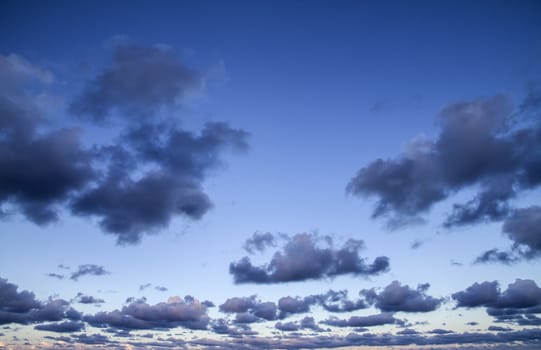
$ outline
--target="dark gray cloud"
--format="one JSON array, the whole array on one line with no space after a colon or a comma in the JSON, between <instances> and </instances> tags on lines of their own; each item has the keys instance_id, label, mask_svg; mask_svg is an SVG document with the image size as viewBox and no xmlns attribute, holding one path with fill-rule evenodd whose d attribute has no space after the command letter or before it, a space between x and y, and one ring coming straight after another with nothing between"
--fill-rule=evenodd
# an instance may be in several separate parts
<instances>
[{"instance_id":1,"label":"dark gray cloud","mask_svg":"<svg viewBox=\"0 0 541 350\"><path fill-rule=\"evenodd\" d=\"M87 83L82 93L75 98L70 107L70 112L96 123L112 118L118 121L115 129L119 134L108 144L95 144L85 148L79 140L83 130L72 128L52 129L28 94L49 79L47 73L14 56L0 56L0 185L0 216L4 217L13 211L21 213L30 221L42 225L57 220L60 208L68 208L71 214L95 218L105 232L115 234L120 245L138 243L144 233L152 233L167 227L173 216L182 215L192 219L200 219L213 205L203 189L203 182L209 172L223 166L221 155L227 149L246 150L248 132L230 127L226 123L208 122L199 133L182 129L174 110L178 102L187 91L199 85L203 77L198 73L186 67L172 51L163 48L121 44L113 48L113 65Z\"/></svg>"},{"instance_id":2,"label":"dark gray cloud","mask_svg":"<svg viewBox=\"0 0 541 350\"><path fill-rule=\"evenodd\" d=\"M182 327L190 329L206 329L209 323L209 318L207 314L207 307L192 297L187 297L183 299L176 297L171 297L166 303L162 302L154 305L150 305L143 301L135 301L126 305L120 310L116 310L108 312L99 312L93 315L88 315L84 316L83 320L96 327L109 327L126 330L135 329L167 329L177 327Z\"/></svg>"},{"instance_id":3,"label":"dark gray cloud","mask_svg":"<svg viewBox=\"0 0 541 350\"><path fill-rule=\"evenodd\" d=\"M224 303L219 306L219 311L226 313L239 313L246 312L251 309L257 304L257 300L255 296L249 297L235 297L227 299Z\"/></svg>"},{"instance_id":4,"label":"dark gray cloud","mask_svg":"<svg viewBox=\"0 0 541 350\"><path fill-rule=\"evenodd\" d=\"M81 316L77 311L70 307L67 301L60 299L51 299L45 302L38 301L32 292L26 291L18 291L18 286L9 282L5 279L0 278L0 324L6 324L13 323L26 324L37 323L45 321L60 321L64 319L75 320L79 320Z\"/></svg>"},{"instance_id":5,"label":"dark gray cloud","mask_svg":"<svg viewBox=\"0 0 541 350\"><path fill-rule=\"evenodd\" d=\"M43 126L44 120L37 108L33 104L31 96L25 95L26 84L34 83L38 79L34 76L39 69L32 66L25 70L18 69L21 64L30 65L20 58L0 56L0 120L0 192L0 205L8 204L21 213L29 220L42 226L58 219L58 206L64 203L74 191L82 189L95 175L90 165L91 154L83 149L79 141L80 131L76 129L38 130L38 126ZM30 78L28 72L34 72Z\"/></svg>"},{"instance_id":6,"label":"dark gray cloud","mask_svg":"<svg viewBox=\"0 0 541 350\"><path fill-rule=\"evenodd\" d=\"M250 297L235 297L227 299L223 304L219 306L219 311L226 313L236 313L236 322L241 323L251 323L259 321L262 319L267 320L275 320L277 317L278 308L274 302L262 302L255 297L257 296L252 296Z\"/></svg>"},{"instance_id":7,"label":"dark gray cloud","mask_svg":"<svg viewBox=\"0 0 541 350\"><path fill-rule=\"evenodd\" d=\"M507 250L489 249L476 258L475 263L501 263L509 265L525 259L532 259L541 257L541 207L537 206L531 206L531 207L512 210L503 223L503 232L513 243L511 247Z\"/></svg>"},{"instance_id":8,"label":"dark gray cloud","mask_svg":"<svg viewBox=\"0 0 541 350\"><path fill-rule=\"evenodd\" d=\"M43 89L53 80L52 74L15 55L4 56L0 55L0 210L0 214L4 214L2 206L7 204L36 224L43 225L58 219L58 206L64 203L74 191L82 189L95 175L89 164L91 159L90 153L83 149L79 141L80 130L67 128L52 130L46 128L45 121L34 101L33 91Z\"/></svg>"},{"instance_id":9,"label":"dark gray cloud","mask_svg":"<svg viewBox=\"0 0 541 350\"><path fill-rule=\"evenodd\" d=\"M523 247L527 250L523 254L527 256L537 256L541 254L541 206L532 206L532 207L515 210L510 217L505 220L503 227L503 231L514 243L517 248Z\"/></svg>"},{"instance_id":10,"label":"dark gray cloud","mask_svg":"<svg viewBox=\"0 0 541 350\"><path fill-rule=\"evenodd\" d=\"M381 314L372 315L366 316L353 316L348 319L344 319L332 318L322 321L322 323L332 326L339 327L370 327L388 324L402 323L391 314L389 313L383 313Z\"/></svg>"},{"instance_id":11,"label":"dark gray cloud","mask_svg":"<svg viewBox=\"0 0 541 350\"><path fill-rule=\"evenodd\" d=\"M366 298L368 302L384 312L396 312L400 311L409 312L426 312L433 311L439 307L443 300L426 295L425 291L429 288L429 284L422 284L417 287L417 289L413 289L406 285L401 285L401 283L397 281L393 281L378 294L374 289L366 290L361 292Z\"/></svg>"},{"instance_id":12,"label":"dark gray cloud","mask_svg":"<svg viewBox=\"0 0 541 350\"><path fill-rule=\"evenodd\" d=\"M313 296L322 307L326 310L330 312L349 312L362 309L369 307L365 300L361 299L353 300L348 299L348 294L347 290L343 290L339 291L329 290L327 293Z\"/></svg>"},{"instance_id":13,"label":"dark gray cloud","mask_svg":"<svg viewBox=\"0 0 541 350\"><path fill-rule=\"evenodd\" d=\"M280 313L280 318L284 318L289 315L294 314L305 313L310 311L310 307L318 302L318 298L314 296L310 296L302 298L298 297L294 297L286 296L288 297L283 297L278 300L278 309Z\"/></svg>"},{"instance_id":14,"label":"dark gray cloud","mask_svg":"<svg viewBox=\"0 0 541 350\"><path fill-rule=\"evenodd\" d=\"M73 300L74 301L78 303L85 304L94 304L98 305L103 303L106 302L102 299L97 298L92 296L83 294L84 293L79 292Z\"/></svg>"},{"instance_id":15,"label":"dark gray cloud","mask_svg":"<svg viewBox=\"0 0 541 350\"><path fill-rule=\"evenodd\" d=\"M497 322L503 322L514 323L520 325L538 325L538 318L533 314L541 314L541 290L533 280L527 280L517 279L515 282L511 283L505 291L501 291L496 281L490 282L476 283L462 291L453 294L451 297L457 301L457 307L486 307L487 314L496 318Z\"/></svg>"},{"instance_id":16,"label":"dark gray cloud","mask_svg":"<svg viewBox=\"0 0 541 350\"><path fill-rule=\"evenodd\" d=\"M170 50L160 47L149 47L122 43L113 47L112 56L112 65L99 74L93 80L88 81L82 93L74 99L70 107L72 113L86 117L98 122L103 121L114 116L142 119L151 118L163 107L173 107L178 105L179 101L189 90L199 87L202 81L202 76L194 70L188 67Z\"/></svg>"},{"instance_id":17,"label":"dark gray cloud","mask_svg":"<svg viewBox=\"0 0 541 350\"><path fill-rule=\"evenodd\" d=\"M84 323L79 321L67 321L59 323L52 323L36 325L33 329L44 331L48 331L62 333L71 333L81 331L85 329Z\"/></svg>"},{"instance_id":18,"label":"dark gray cloud","mask_svg":"<svg viewBox=\"0 0 541 350\"><path fill-rule=\"evenodd\" d=\"M409 221L428 211L434 204L467 187L478 186L479 190L472 200L462 204L455 204L444 225L448 227L485 221L505 219L509 212L508 201L519 193L538 186L541 182L541 151L541 126L536 119L526 127L519 122L525 117L513 112L511 101L502 94L491 97L448 105L439 114L440 132L436 140L425 140L413 142L405 153L394 159L379 159L362 168L347 186L347 192L357 196L373 196L378 199L372 217L387 217L391 225Z\"/></svg>"},{"instance_id":19,"label":"dark gray cloud","mask_svg":"<svg viewBox=\"0 0 541 350\"><path fill-rule=\"evenodd\" d=\"M89 275L94 276L100 276L110 274L103 266L101 266L93 264L82 264L84 265L79 265L76 271L75 271L70 275L70 279L77 281L80 277Z\"/></svg>"},{"instance_id":20,"label":"dark gray cloud","mask_svg":"<svg viewBox=\"0 0 541 350\"><path fill-rule=\"evenodd\" d=\"M282 331L287 332L300 331L298 330L308 329L312 330L316 332L320 332L325 331L317 325L313 317L305 317L297 322L278 322L275 324L275 328Z\"/></svg>"},{"instance_id":21,"label":"dark gray cloud","mask_svg":"<svg viewBox=\"0 0 541 350\"><path fill-rule=\"evenodd\" d=\"M365 260L358 255L362 245L362 241L349 239L340 249L332 249L332 240L329 236L325 241L327 247L319 247L320 240L315 234L301 233L289 238L282 250L275 253L269 263L259 266L253 265L247 256L238 261L230 264L230 272L233 276L235 283L277 283L336 277L336 276L350 274L356 276L366 276L378 274L389 270L389 258L382 256L378 257L370 264L366 264Z\"/></svg>"},{"instance_id":22,"label":"dark gray cloud","mask_svg":"<svg viewBox=\"0 0 541 350\"><path fill-rule=\"evenodd\" d=\"M249 239L247 239L244 245L244 248L248 253L253 254L256 252L263 252L266 248L271 247L275 247L277 242L275 236L271 233L268 232L264 233L259 232L255 232Z\"/></svg>"},{"instance_id":23,"label":"dark gray cloud","mask_svg":"<svg viewBox=\"0 0 541 350\"><path fill-rule=\"evenodd\" d=\"M5 279L0 279L0 311L5 312L24 313L37 308L41 306L39 302L35 298L35 296L32 292L26 291L17 292L18 287L14 284L10 283Z\"/></svg>"},{"instance_id":24,"label":"dark gray cloud","mask_svg":"<svg viewBox=\"0 0 541 350\"><path fill-rule=\"evenodd\" d=\"M233 129L224 123L207 123L199 135L181 129L173 125L166 126L148 125L131 130L126 137L126 144L130 149L119 146L101 149L100 154L109 161L108 173L96 186L80 194L72 203L72 211L78 215L98 217L100 225L104 231L117 235L117 243L122 244L131 244L139 242L143 234L167 227L173 216L182 215L192 219L200 219L212 206L211 201L203 190L202 183L207 173L221 164L220 155L224 149L245 150L248 133L241 130ZM137 166L152 166L156 169L145 172L141 177L135 178L130 174L137 170Z\"/></svg>"}]
</instances>

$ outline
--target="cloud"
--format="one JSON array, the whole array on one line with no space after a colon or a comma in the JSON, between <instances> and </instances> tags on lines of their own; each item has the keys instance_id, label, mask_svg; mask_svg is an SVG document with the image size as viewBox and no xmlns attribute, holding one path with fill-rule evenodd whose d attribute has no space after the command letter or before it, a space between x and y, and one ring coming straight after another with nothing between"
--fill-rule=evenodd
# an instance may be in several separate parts
<instances>
[{"instance_id":1,"label":"cloud","mask_svg":"<svg viewBox=\"0 0 541 350\"><path fill-rule=\"evenodd\" d=\"M468 202L455 205L443 225L448 227L471 224L478 222L504 219L509 213L508 201L519 193L537 187L541 182L541 153L533 150L541 149L541 126L538 119L525 127L520 123L526 116L514 113L511 101L505 95L496 96L451 104L439 113L440 132L436 140L422 140L411 143L405 153L393 159L379 159L361 168L347 186L347 191L356 196L372 196L378 198L372 217L387 217L390 226L410 221L429 211L432 206L462 189L473 187L479 188L477 194Z\"/></svg>"},{"instance_id":2,"label":"cloud","mask_svg":"<svg viewBox=\"0 0 541 350\"><path fill-rule=\"evenodd\" d=\"M475 263L501 263L509 265L525 259L529 260L541 257L541 207L537 206L531 206L531 207L512 210L509 216L505 219L502 230L507 237L513 241L513 245L507 250L489 249L476 258Z\"/></svg>"},{"instance_id":3,"label":"cloud","mask_svg":"<svg viewBox=\"0 0 541 350\"><path fill-rule=\"evenodd\" d=\"M499 287L496 281L490 282L476 283L462 291L453 294L451 297L457 301L457 307L465 307L469 308L478 307L486 307L487 314L494 317L499 321L516 323L520 325L536 325L538 321L535 315L541 313L541 290L533 280L524 279L516 279L516 281L508 285L508 288L502 292Z\"/></svg>"},{"instance_id":4,"label":"cloud","mask_svg":"<svg viewBox=\"0 0 541 350\"><path fill-rule=\"evenodd\" d=\"M343 290L339 291L329 290L327 293L313 296L318 302L326 311L333 312L349 312L361 309L367 308L368 306L366 302L362 299L352 300L348 299L348 294L347 290Z\"/></svg>"},{"instance_id":5,"label":"cloud","mask_svg":"<svg viewBox=\"0 0 541 350\"><path fill-rule=\"evenodd\" d=\"M89 275L96 276L100 276L110 274L110 272L106 271L103 266L99 266L94 264L85 264L83 265L79 265L76 271L75 271L70 275L70 279L77 281L80 277Z\"/></svg>"},{"instance_id":6,"label":"cloud","mask_svg":"<svg viewBox=\"0 0 541 350\"><path fill-rule=\"evenodd\" d=\"M281 331L287 332L298 331L304 329L309 329L317 332L321 332L324 330L316 324L313 317L306 317L296 322L278 322L275 324L275 328Z\"/></svg>"},{"instance_id":7,"label":"cloud","mask_svg":"<svg viewBox=\"0 0 541 350\"><path fill-rule=\"evenodd\" d=\"M73 300L74 301L75 301L82 304L101 304L105 302L103 299L101 299L88 295L82 294L84 293L79 292Z\"/></svg>"},{"instance_id":8,"label":"cloud","mask_svg":"<svg viewBox=\"0 0 541 350\"><path fill-rule=\"evenodd\" d=\"M52 278L55 278L60 280L64 279L65 276L61 274L55 273L49 273L45 275Z\"/></svg>"},{"instance_id":9,"label":"cloud","mask_svg":"<svg viewBox=\"0 0 541 350\"><path fill-rule=\"evenodd\" d=\"M170 50L156 46L144 46L122 43L118 43L112 49L112 65L103 71L92 80L88 81L82 93L75 98L70 107L72 113L85 117L97 122L101 122L114 116L139 119L150 118L163 107L175 107L188 91L200 87L203 77L196 71L188 67Z\"/></svg>"},{"instance_id":10,"label":"cloud","mask_svg":"<svg viewBox=\"0 0 541 350\"><path fill-rule=\"evenodd\" d=\"M72 211L78 215L98 217L100 225L104 231L117 235L117 243L122 244L133 244L139 242L143 234L167 227L173 216L182 215L192 219L199 219L212 207L212 203L202 188L202 183L208 171L215 168L221 164L219 154L226 149L242 150L246 148L246 139L248 135L245 131L230 128L226 123L207 123L199 135L181 129L175 126L147 126L132 130L126 137L126 144L130 146L131 151L119 146L102 150L103 156L109 158L109 168L107 176L94 187L83 193L75 199L72 205ZM134 179L132 174L137 170L137 166L153 165L155 169L143 173L141 177Z\"/></svg>"},{"instance_id":11,"label":"cloud","mask_svg":"<svg viewBox=\"0 0 541 350\"><path fill-rule=\"evenodd\" d=\"M389 259L384 256L377 257L372 264L367 265L364 259L359 256L359 251L362 246L362 241L349 239L340 249L332 249L332 240L329 236L326 242L327 247L318 247L318 238L315 234L301 233L289 238L282 250L276 252L269 263L255 267L247 256L238 261L230 264L230 272L233 276L235 283L257 283L266 284L328 278L349 274L356 276L364 276L375 275L389 270Z\"/></svg>"},{"instance_id":12,"label":"cloud","mask_svg":"<svg viewBox=\"0 0 541 350\"><path fill-rule=\"evenodd\" d=\"M250 297L235 297L227 299L224 303L219 306L219 311L227 313L239 313L246 312L252 308L256 305L257 301L255 295Z\"/></svg>"},{"instance_id":13,"label":"cloud","mask_svg":"<svg viewBox=\"0 0 541 350\"><path fill-rule=\"evenodd\" d=\"M310 311L310 307L315 304L319 300L313 296L309 296L304 298L287 296L279 299L278 302L278 309L280 313L280 318L284 318L292 314L306 313L306 312Z\"/></svg>"},{"instance_id":14,"label":"cloud","mask_svg":"<svg viewBox=\"0 0 541 350\"><path fill-rule=\"evenodd\" d=\"M139 290L140 291L142 291L152 286L152 284L150 283L145 283L147 284L140 285Z\"/></svg>"},{"instance_id":15,"label":"cloud","mask_svg":"<svg viewBox=\"0 0 541 350\"><path fill-rule=\"evenodd\" d=\"M236 313L236 322L241 323L251 323L259 321L260 319L271 320L276 320L278 308L274 302L262 302L258 300L255 295L250 297L235 297L227 299L223 304L219 306L219 311L226 313Z\"/></svg>"},{"instance_id":16,"label":"cloud","mask_svg":"<svg viewBox=\"0 0 541 350\"><path fill-rule=\"evenodd\" d=\"M527 256L539 256L541 253L541 206L533 206L528 208L520 209L515 210L511 216L505 220L503 227L503 232L512 240L513 240L516 247L523 247L527 249L523 254Z\"/></svg>"},{"instance_id":17,"label":"cloud","mask_svg":"<svg viewBox=\"0 0 541 350\"><path fill-rule=\"evenodd\" d=\"M156 286L153 288L157 291L164 292L168 290L169 289L163 286ZM152 284L150 283L145 283L147 284L140 285L139 290L140 291L142 291L152 286Z\"/></svg>"},{"instance_id":18,"label":"cloud","mask_svg":"<svg viewBox=\"0 0 541 350\"><path fill-rule=\"evenodd\" d=\"M32 292L26 291L17 292L18 287L14 284L10 283L5 279L0 279L0 311L5 312L24 313L37 308L41 306L39 302L35 298L35 296Z\"/></svg>"},{"instance_id":19,"label":"cloud","mask_svg":"<svg viewBox=\"0 0 541 350\"><path fill-rule=\"evenodd\" d=\"M27 324L48 321L60 321L64 319L75 320L79 320L81 316L77 311L70 307L67 301L60 299L51 299L46 302L42 302L36 299L34 293L27 291L18 291L18 286L9 282L5 279L0 278L0 324L7 324L12 323Z\"/></svg>"},{"instance_id":20,"label":"cloud","mask_svg":"<svg viewBox=\"0 0 541 350\"><path fill-rule=\"evenodd\" d=\"M331 318L321 322L331 326L340 327L369 327L390 324L400 323L400 321L393 317L393 315L389 313L384 313L380 314L365 316L353 316L348 319Z\"/></svg>"},{"instance_id":21,"label":"cloud","mask_svg":"<svg viewBox=\"0 0 541 350\"><path fill-rule=\"evenodd\" d=\"M0 56L0 201L0 216L5 216L13 211L21 213L30 221L42 225L58 220L58 211L65 208L74 215L96 218L103 231L116 235L118 244L131 244L139 242L143 234L156 232L167 227L174 216L181 215L193 219L200 219L213 205L203 188L203 182L210 172L223 166L222 155L225 150L246 151L248 133L221 122L207 122L199 133L185 130L180 127L175 108L178 102L187 92L201 84L202 75L184 66L173 51L160 47L148 47L116 43L113 49L113 64L85 86L82 93L73 100L69 112L100 126L103 121L115 119L118 123L111 129L115 134L106 143L83 146L80 140L84 130L79 128L52 128L29 94L37 88L47 89L46 83L53 81L46 72L33 66L18 56Z\"/></svg>"},{"instance_id":22,"label":"cloud","mask_svg":"<svg viewBox=\"0 0 541 350\"><path fill-rule=\"evenodd\" d=\"M80 130L67 128L49 131L38 132L39 114L32 106L31 102L26 99L19 100L5 95L0 91L0 146L0 205L8 204L19 211L29 220L39 225L43 225L58 220L58 206L64 203L74 192L83 189L95 175L90 165L91 157L90 153L83 149L79 141Z\"/></svg>"},{"instance_id":23,"label":"cloud","mask_svg":"<svg viewBox=\"0 0 541 350\"><path fill-rule=\"evenodd\" d=\"M266 233L255 232L244 244L244 248L248 253L253 254L256 252L263 252L266 248L271 247L276 247L276 239L273 234L268 232Z\"/></svg>"},{"instance_id":24,"label":"cloud","mask_svg":"<svg viewBox=\"0 0 541 350\"><path fill-rule=\"evenodd\" d=\"M497 249L491 249L486 251L476 258L477 259L473 262L477 264L480 263L500 263L508 265L516 262L520 260L520 258L515 252L509 251L501 251Z\"/></svg>"},{"instance_id":25,"label":"cloud","mask_svg":"<svg viewBox=\"0 0 541 350\"><path fill-rule=\"evenodd\" d=\"M115 310L108 312L99 312L93 315L88 315L84 316L83 320L96 327L109 327L126 330L135 329L157 329L161 328L166 329L177 327L182 327L190 329L206 329L209 323L209 318L207 315L207 307L192 297L187 297L183 299L176 297L171 297L166 303L162 302L154 305L150 305L143 301L135 301L125 306L120 310Z\"/></svg>"},{"instance_id":26,"label":"cloud","mask_svg":"<svg viewBox=\"0 0 541 350\"><path fill-rule=\"evenodd\" d=\"M361 292L367 299L368 302L375 305L379 310L386 312L396 312L400 311L409 312L425 312L434 311L441 304L443 300L432 297L425 294L430 285L426 284L419 285L417 289L413 289L406 285L401 285L399 281L394 281L387 285L382 292L378 293L373 289L365 290Z\"/></svg>"},{"instance_id":27,"label":"cloud","mask_svg":"<svg viewBox=\"0 0 541 350\"><path fill-rule=\"evenodd\" d=\"M53 323L36 325L33 329L44 331L48 331L62 333L71 333L80 331L84 330L85 326L83 322L75 321L66 321L61 323Z\"/></svg>"},{"instance_id":28,"label":"cloud","mask_svg":"<svg viewBox=\"0 0 541 350\"><path fill-rule=\"evenodd\" d=\"M395 335L388 333L379 334L367 333L360 334L352 332L344 336L301 336L274 338L255 337L229 338L226 342L213 339L196 339L192 341L188 341L186 345L196 347L203 347L223 349L283 349L309 349L336 348L356 346L385 346L389 347L418 345L423 346L435 345L439 348L446 349L453 349L457 347L476 349L480 347L486 347L498 349L510 349L514 348L537 349L541 333L540 329L521 329L523 330L495 333L484 332L437 334L428 336L419 334Z\"/></svg>"}]
</instances>

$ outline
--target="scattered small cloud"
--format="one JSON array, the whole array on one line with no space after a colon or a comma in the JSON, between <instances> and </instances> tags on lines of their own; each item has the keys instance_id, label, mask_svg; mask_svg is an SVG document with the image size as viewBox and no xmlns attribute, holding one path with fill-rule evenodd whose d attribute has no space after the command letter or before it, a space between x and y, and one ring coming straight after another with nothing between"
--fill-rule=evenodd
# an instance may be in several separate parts
<instances>
[{"instance_id":1,"label":"scattered small cloud","mask_svg":"<svg viewBox=\"0 0 541 350\"><path fill-rule=\"evenodd\" d=\"M83 265L79 265L76 271L75 271L70 275L70 279L76 281L81 277L89 275L92 276L101 276L110 274L103 266L99 266L94 264L85 264Z\"/></svg>"}]
</instances>

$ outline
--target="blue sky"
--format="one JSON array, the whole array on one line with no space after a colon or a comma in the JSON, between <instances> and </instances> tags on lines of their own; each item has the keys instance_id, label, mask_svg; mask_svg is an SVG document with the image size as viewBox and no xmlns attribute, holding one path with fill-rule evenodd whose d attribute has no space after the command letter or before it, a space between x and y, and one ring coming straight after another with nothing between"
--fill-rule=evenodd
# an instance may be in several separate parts
<instances>
[{"instance_id":1,"label":"blue sky","mask_svg":"<svg viewBox=\"0 0 541 350\"><path fill-rule=\"evenodd\" d=\"M0 348L117 348L260 349L408 347L537 348L541 340L541 280L538 269L541 252L541 153L541 5L535 1L290 1L157 1L3 1L0 10L0 246Z\"/></svg>"}]
</instances>

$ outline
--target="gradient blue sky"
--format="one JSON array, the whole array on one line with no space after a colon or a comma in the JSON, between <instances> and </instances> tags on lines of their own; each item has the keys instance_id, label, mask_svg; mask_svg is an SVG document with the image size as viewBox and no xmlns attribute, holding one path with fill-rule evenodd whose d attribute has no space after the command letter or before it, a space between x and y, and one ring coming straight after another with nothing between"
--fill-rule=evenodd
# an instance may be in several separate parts
<instances>
[{"instance_id":1,"label":"gradient blue sky","mask_svg":"<svg viewBox=\"0 0 541 350\"><path fill-rule=\"evenodd\" d=\"M240 348L339 348L353 346L413 345L531 347L541 346L541 289L533 289L533 311L496 301L460 307L456 294L477 283L497 281L504 296L509 285L521 278L541 287L539 264L541 231L532 227L527 243L501 229L523 208L538 208L541 196L537 182L530 186L514 184L515 194L503 201L510 209L497 218L486 216L479 221L449 228L442 225L457 203L466 203L494 178L507 180L524 170L520 165L496 176L488 170L485 175L445 188L446 196L407 218L422 218L425 222L388 228L387 219L398 213L393 208L383 217L371 217L382 189L363 187L366 197L345 190L359 170L382 158L393 172L393 160L415 158L412 144L436 140L445 128L441 110L455 108L453 113L494 120L500 112L519 124L490 132L498 139L512 137L517 130L538 130L541 117L541 2L521 1L251 1L1 1L0 10L0 93L9 98L24 96L23 107L34 109L46 122L39 133L70 127L78 127L83 149L118 142L119 135L140 121L122 117L106 125L82 118L70 107L102 73L114 66L111 57L121 47L151 48L197 73L198 83L183 89L174 106L168 105L144 118L174 121L177 128L198 134L208 122L227 122L231 128L247 131L247 150L220 153L221 164L210 169L201 180L202 190L214 204L200 219L175 214L166 226L142 231L140 243L116 245L117 235L100 228L98 215L76 215L69 206L78 193L72 193L58 205L59 220L38 226L21 213L16 190L10 191L6 169L0 171L0 202L6 214L0 223L0 278L4 279L0 292L10 284L33 293L43 309L48 300L63 299L84 315L77 319L26 318L12 323L6 313L15 313L3 298L22 298L21 294L0 294L0 348L133 347ZM362 240L365 247L357 253L369 263L379 256L389 257L390 267L378 274L344 274L276 283L236 283L229 265L248 255L255 266L269 262L277 250L303 233L319 246L338 251L349 239ZM410 287L412 302L438 300L432 310L390 310L365 300L369 307L345 313L331 313L315 302L308 313L264 319L243 326L235 322L236 313L225 313L220 307L228 298L257 296L257 301L278 303L280 298L326 294L328 290L348 290L350 299L357 300L361 290L373 289L381 297L394 280ZM203 310L208 319L204 329L193 330L181 324L144 328L117 335L123 328L109 324L101 329L90 321L97 312L110 312L128 305L127 297L145 298L148 306L166 302L169 297L189 295L216 305ZM364 328L331 326L329 320L368 316L386 315L399 321ZM272 233L277 243L262 253L250 254L242 247L255 233ZM307 329L291 332L276 329L276 324L296 321L311 316L324 330ZM39 330L39 325L69 322L85 328L63 333ZM109 272L83 275L76 281L68 277L85 263ZM511 309L523 318L500 318L487 315L486 308ZM509 258L475 263L482 253L495 248ZM213 327L218 318L242 334L219 334ZM105 301L100 304L80 304L74 298L79 292ZM530 148L522 155L535 163L541 160L538 150ZM10 146L1 132L2 158ZM410 339L400 332L406 329L418 332ZM134 178L150 169L143 163ZM433 181L421 172L418 183ZM45 170L49 164L38 162L31 165ZM428 290L416 286L429 282ZM457 161L475 151L467 150ZM10 119L3 108L1 118Z\"/></svg>"}]
</instances>

